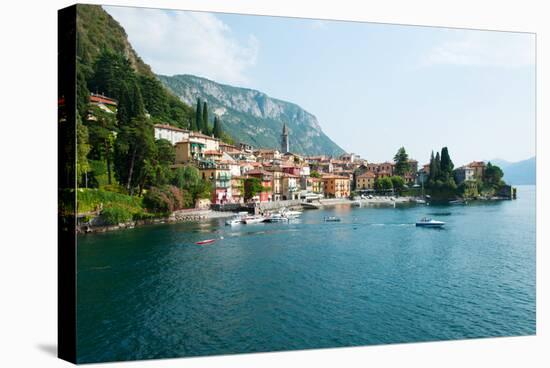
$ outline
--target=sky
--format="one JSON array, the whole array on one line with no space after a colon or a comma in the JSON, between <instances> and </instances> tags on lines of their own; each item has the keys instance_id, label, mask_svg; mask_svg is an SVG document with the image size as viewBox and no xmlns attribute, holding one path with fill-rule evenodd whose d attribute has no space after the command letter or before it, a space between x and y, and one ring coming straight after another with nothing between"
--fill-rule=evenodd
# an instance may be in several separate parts
<instances>
[{"instance_id":1,"label":"sky","mask_svg":"<svg viewBox=\"0 0 550 368\"><path fill-rule=\"evenodd\" d=\"M427 163L431 152L447 146L456 167L474 160L502 159L513 162L535 156L535 34L320 20L103 6L125 28L132 46L156 74L191 74L207 78L217 82L259 90L273 97L295 103L316 116L324 132L344 150L358 154L370 162L391 161L399 147L404 146L411 157Z\"/></svg>"}]
</instances>

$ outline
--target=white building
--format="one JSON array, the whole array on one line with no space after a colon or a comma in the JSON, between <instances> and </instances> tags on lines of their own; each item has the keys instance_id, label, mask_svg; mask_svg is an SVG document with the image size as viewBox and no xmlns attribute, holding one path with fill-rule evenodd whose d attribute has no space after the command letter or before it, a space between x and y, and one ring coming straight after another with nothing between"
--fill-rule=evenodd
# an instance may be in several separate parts
<instances>
[{"instance_id":1,"label":"white building","mask_svg":"<svg viewBox=\"0 0 550 368\"><path fill-rule=\"evenodd\" d=\"M189 131L166 124L154 124L154 133L155 139L165 139L171 142L173 145L184 140L189 139L190 132Z\"/></svg>"}]
</instances>

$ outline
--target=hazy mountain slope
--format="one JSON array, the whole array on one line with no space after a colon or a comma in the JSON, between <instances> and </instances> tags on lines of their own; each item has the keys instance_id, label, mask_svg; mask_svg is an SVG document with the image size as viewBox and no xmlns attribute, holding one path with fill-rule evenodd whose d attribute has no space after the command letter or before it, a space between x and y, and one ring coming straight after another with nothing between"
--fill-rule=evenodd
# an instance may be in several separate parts
<instances>
[{"instance_id":1,"label":"hazy mountain slope","mask_svg":"<svg viewBox=\"0 0 550 368\"><path fill-rule=\"evenodd\" d=\"M525 160L513 163L509 163L502 168L504 172L504 180L508 183L514 185L536 185L536 156Z\"/></svg>"},{"instance_id":2,"label":"hazy mountain slope","mask_svg":"<svg viewBox=\"0 0 550 368\"><path fill-rule=\"evenodd\" d=\"M282 129L284 123L288 124L289 130L290 151L301 154L319 154L338 155L345 152L327 136L323 132L315 116L304 110L299 105L269 97L260 91L221 84L207 79L189 75L164 76L160 74L158 77L164 85L188 104L193 105L199 97L207 102L211 110L221 117L224 129L238 142L243 142L259 147L279 148Z\"/></svg>"}]
</instances>

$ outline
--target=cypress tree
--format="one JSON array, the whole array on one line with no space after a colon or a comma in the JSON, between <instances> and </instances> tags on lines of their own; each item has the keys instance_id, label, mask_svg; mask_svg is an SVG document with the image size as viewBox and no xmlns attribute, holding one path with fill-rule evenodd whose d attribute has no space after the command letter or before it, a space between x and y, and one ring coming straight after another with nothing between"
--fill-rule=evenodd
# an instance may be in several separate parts
<instances>
[{"instance_id":1,"label":"cypress tree","mask_svg":"<svg viewBox=\"0 0 550 368\"><path fill-rule=\"evenodd\" d=\"M193 131L201 131L202 129L202 115L203 117L202 110L202 106L200 98L198 98L197 101L196 111L195 124L195 129L192 128Z\"/></svg>"},{"instance_id":2,"label":"cypress tree","mask_svg":"<svg viewBox=\"0 0 550 368\"><path fill-rule=\"evenodd\" d=\"M448 152L448 148L447 147L443 147L441 151L441 171L443 175L451 175L454 168L454 165L452 161Z\"/></svg>"},{"instance_id":3,"label":"cypress tree","mask_svg":"<svg viewBox=\"0 0 550 368\"><path fill-rule=\"evenodd\" d=\"M207 102L205 101L203 105L202 116L202 133L206 135L209 135L209 126L208 111Z\"/></svg>"},{"instance_id":4,"label":"cypress tree","mask_svg":"<svg viewBox=\"0 0 550 368\"><path fill-rule=\"evenodd\" d=\"M428 177L429 181L433 181L435 180L435 176L434 175L436 170L435 163L434 153L433 150L432 150L430 158L429 167L429 175Z\"/></svg>"},{"instance_id":5,"label":"cypress tree","mask_svg":"<svg viewBox=\"0 0 550 368\"><path fill-rule=\"evenodd\" d=\"M439 180L441 177L441 163L440 154L441 153L437 152L435 157L434 164L435 169L434 172L434 178L435 180Z\"/></svg>"},{"instance_id":6,"label":"cypress tree","mask_svg":"<svg viewBox=\"0 0 550 368\"><path fill-rule=\"evenodd\" d=\"M214 122L213 133L216 138L222 138L223 131L222 130L221 123L220 119L216 116L215 115Z\"/></svg>"}]
</instances>

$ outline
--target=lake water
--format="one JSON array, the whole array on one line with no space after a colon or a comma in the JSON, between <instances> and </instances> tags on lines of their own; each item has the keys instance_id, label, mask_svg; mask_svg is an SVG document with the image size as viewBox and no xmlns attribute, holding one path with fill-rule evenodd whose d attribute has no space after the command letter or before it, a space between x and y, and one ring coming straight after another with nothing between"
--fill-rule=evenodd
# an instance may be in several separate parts
<instances>
[{"instance_id":1,"label":"lake water","mask_svg":"<svg viewBox=\"0 0 550 368\"><path fill-rule=\"evenodd\" d=\"M288 224L263 224L226 227L221 219L208 222L149 226L112 233L78 236L78 362L91 362L332 347L535 334L535 186L518 187L518 200L489 202L452 206L406 206L394 208L352 208L345 206L324 210L305 211L300 221ZM444 229L416 228L414 223L426 215L447 223ZM212 245L196 246L195 241L224 237ZM324 223L323 216L340 216L341 223Z\"/></svg>"}]
</instances>

